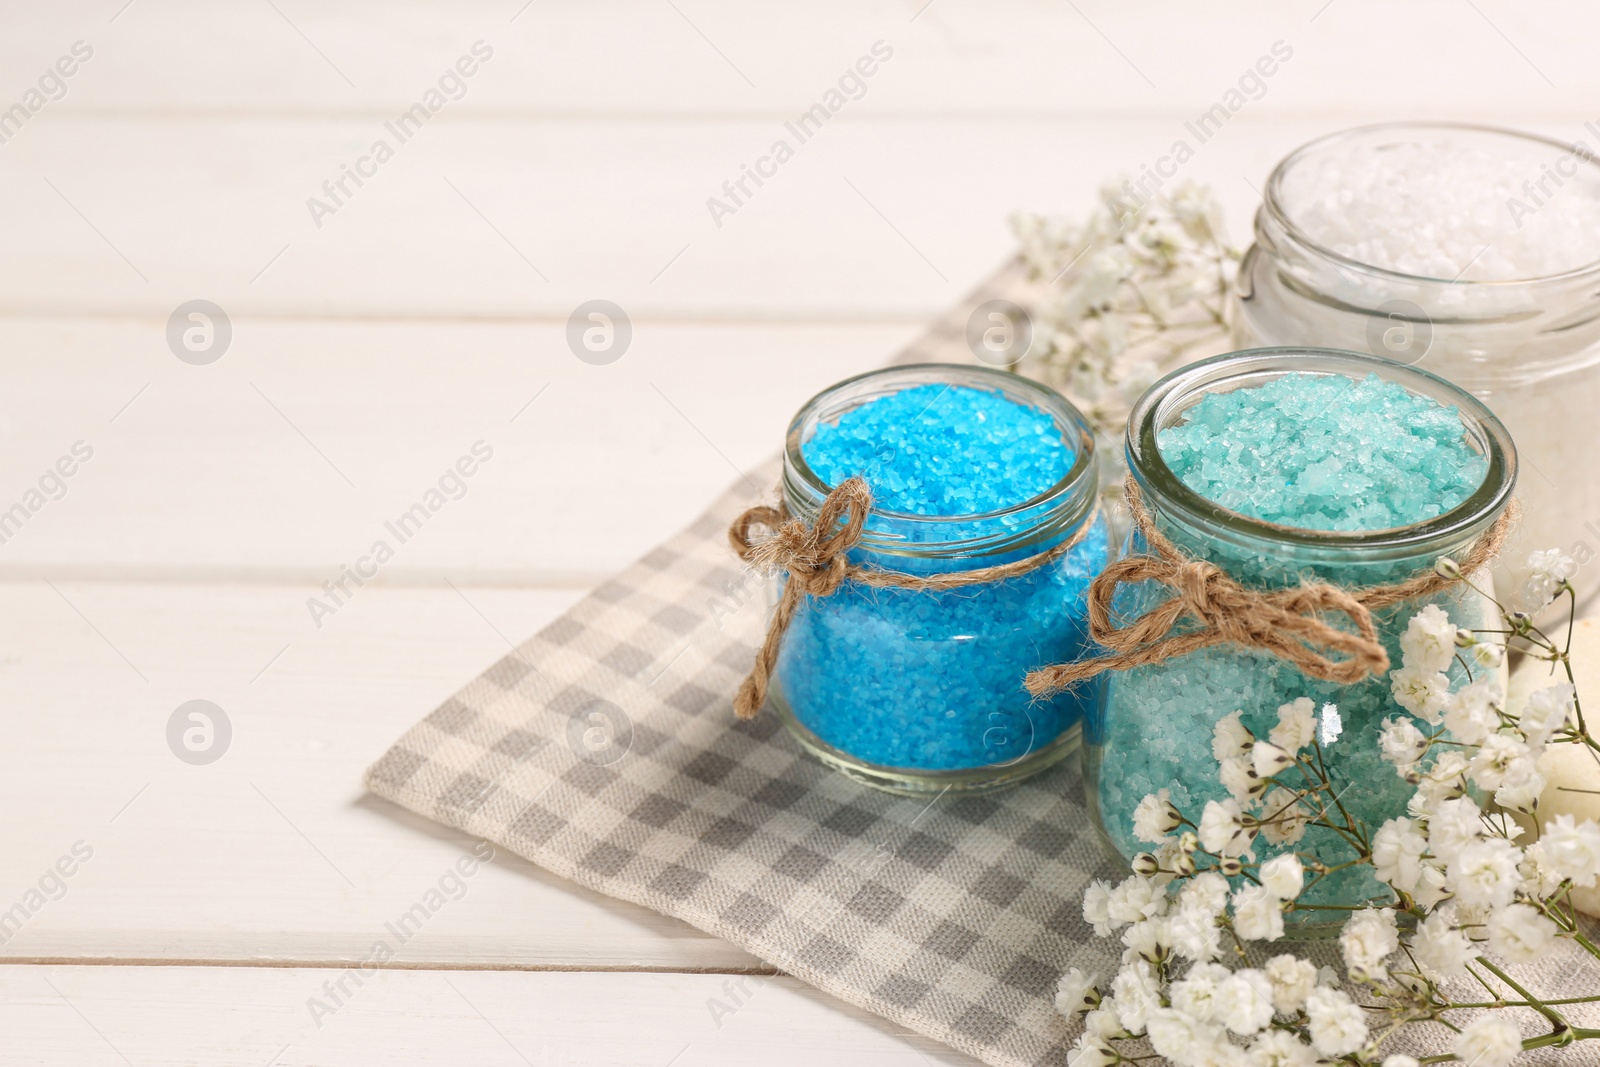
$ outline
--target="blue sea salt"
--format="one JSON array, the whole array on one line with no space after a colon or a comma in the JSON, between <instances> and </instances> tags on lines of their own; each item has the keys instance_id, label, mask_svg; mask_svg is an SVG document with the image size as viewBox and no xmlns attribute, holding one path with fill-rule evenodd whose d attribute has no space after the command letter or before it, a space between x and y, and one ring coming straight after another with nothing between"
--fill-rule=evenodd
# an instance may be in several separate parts
<instances>
[{"instance_id":1,"label":"blue sea salt","mask_svg":"<svg viewBox=\"0 0 1600 1067\"><path fill-rule=\"evenodd\" d=\"M788 631L777 668L776 691L800 723L831 747L879 767L925 772L970 769L1009 763L1051 743L1081 720L1090 691L1034 702L1021 686L1027 671L1042 664L1080 657L1087 645L1084 594L1107 561L1106 527L1098 520L1081 543L1049 564L1013 578L939 593L846 585L829 598L807 597ZM985 517L1024 504L1057 486L1073 468L1076 452L1049 413L967 385L915 386L870 400L818 428L801 449L806 464L830 487L856 474L866 479L876 498L869 533L910 542L967 540L1018 532L1010 518ZM1045 552L1072 532L1055 530L1047 537L1023 539L1001 552L937 555L857 549L852 561L918 573L961 571L999 564Z\"/></svg>"},{"instance_id":2,"label":"blue sea salt","mask_svg":"<svg viewBox=\"0 0 1600 1067\"><path fill-rule=\"evenodd\" d=\"M1209 395L1188 410L1184 422L1159 434L1160 456L1188 487L1227 508L1277 524L1312 530L1369 531L1413 524L1457 507L1486 477L1486 460L1469 446L1458 411L1380 379L1290 374L1262 386ZM1197 820L1206 802L1226 798L1210 748L1215 721L1236 710L1256 737L1268 736L1281 705L1304 695L1322 709L1319 737L1343 804L1373 832L1387 819L1402 814L1412 790L1379 755L1377 740L1384 718L1408 716L1390 695L1388 676L1345 687L1309 678L1271 654L1225 645L1116 675L1107 685L1105 705L1086 729L1098 763L1098 801L1106 830L1125 857L1150 847L1132 837L1131 815L1140 798L1165 787L1184 814ZM1373 561L1350 551L1317 554L1267 539L1217 538L1174 521L1161 527L1183 551L1212 561L1246 584L1267 587L1296 584L1304 577L1357 586L1396 582L1432 565L1432 556ZM1387 894L1360 866L1327 876L1306 898L1309 903L1344 903ZM1376 623L1393 664L1402 662L1397 637L1425 601L1413 601L1377 614ZM1312 828L1297 847L1334 866L1355 854L1330 831ZM1147 584L1122 590L1114 607L1124 620L1145 613L1168 594ZM1482 626L1482 606L1457 591L1430 597L1460 626ZM1282 851L1258 837L1255 854L1263 861Z\"/></svg>"}]
</instances>

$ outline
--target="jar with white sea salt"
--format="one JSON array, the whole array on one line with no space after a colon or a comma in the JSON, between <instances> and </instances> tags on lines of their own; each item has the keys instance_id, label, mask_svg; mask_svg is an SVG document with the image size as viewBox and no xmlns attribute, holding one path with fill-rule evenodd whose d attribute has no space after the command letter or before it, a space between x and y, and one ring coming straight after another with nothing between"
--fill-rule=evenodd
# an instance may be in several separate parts
<instances>
[{"instance_id":1,"label":"jar with white sea salt","mask_svg":"<svg viewBox=\"0 0 1600 1067\"><path fill-rule=\"evenodd\" d=\"M975 792L1006 786L1045 769L1076 748L1086 707L1098 697L1098 687L1034 701L1021 685L1026 672L1048 662L1081 658L1087 647L1086 593L1108 558L1108 527L1098 508L1098 479L1093 431L1082 414L1048 386L991 368L930 364L883 369L841 382L811 399L790 425L784 456L781 509L756 507L735 523L734 546L752 564L775 552L782 569L771 586L778 645L768 688L751 683L765 670L760 661L734 703L741 714L753 714L764 696L806 750L867 785L903 793ZM768 538L753 535L750 526L767 526Z\"/></svg>"},{"instance_id":2,"label":"jar with white sea salt","mask_svg":"<svg viewBox=\"0 0 1600 1067\"><path fill-rule=\"evenodd\" d=\"M1279 348L1227 354L1193 364L1164 377L1139 400L1130 417L1126 449L1131 476L1154 529L1186 557L1211 563L1248 590L1280 590L1327 582L1346 591L1369 590L1431 573L1439 557L1464 558L1508 506L1516 476L1516 453L1504 428L1481 402L1434 375L1375 357L1322 350ZM1103 703L1085 724L1086 794L1101 834L1126 860L1152 847L1135 832L1134 813L1143 797L1165 790L1176 808L1197 824L1208 801L1237 803L1252 783L1229 775L1222 738L1241 727L1280 744L1279 721L1288 720L1301 745L1317 745L1341 804L1371 831L1404 812L1414 789L1381 759L1378 739L1387 719L1413 722L1431 736L1439 709L1398 701L1391 685L1404 659L1399 642L1412 616L1432 603L1458 628L1482 628L1498 618L1491 603L1468 584L1440 582L1435 592L1371 608L1377 637L1395 669L1348 685L1311 677L1278 653L1226 641L1105 675ZM1355 858L1349 843L1335 831L1314 826L1295 839L1290 821L1270 819L1285 792L1244 795L1241 809L1269 822L1251 846L1258 861L1291 850L1333 867ZM1304 904L1341 907L1388 893L1365 866L1327 874L1306 892ZM1120 629L1135 623L1171 599L1173 588L1148 580L1120 587L1111 603L1112 623ZM1136 523L1122 567L1151 549ZM1194 619L1181 620L1174 632L1194 632ZM1319 615L1350 631L1343 616Z\"/></svg>"},{"instance_id":3,"label":"jar with white sea salt","mask_svg":"<svg viewBox=\"0 0 1600 1067\"><path fill-rule=\"evenodd\" d=\"M1600 410L1600 167L1588 148L1503 129L1445 124L1399 123L1347 130L1310 142L1280 162L1269 178L1255 225L1255 241L1240 266L1236 341L1242 346L1302 344L1370 352L1435 372L1483 400L1508 427L1529 469L1519 491L1524 518L1495 576L1503 601L1533 611L1543 605L1523 592L1529 550L1559 547L1580 563L1573 581L1581 601L1600 590L1600 491L1600 464L1593 459L1594 418Z\"/></svg>"}]
</instances>

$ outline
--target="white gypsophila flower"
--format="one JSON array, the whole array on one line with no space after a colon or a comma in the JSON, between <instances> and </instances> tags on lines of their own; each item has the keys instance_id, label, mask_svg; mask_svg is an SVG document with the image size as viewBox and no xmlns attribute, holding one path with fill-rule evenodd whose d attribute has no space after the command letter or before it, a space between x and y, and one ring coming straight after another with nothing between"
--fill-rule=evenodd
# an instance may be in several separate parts
<instances>
[{"instance_id":1,"label":"white gypsophila flower","mask_svg":"<svg viewBox=\"0 0 1600 1067\"><path fill-rule=\"evenodd\" d=\"M1219 982L1213 996L1214 1018L1232 1033L1242 1037L1250 1037L1270 1025L1274 1011L1271 998L1271 984L1263 973L1255 969L1241 969Z\"/></svg>"},{"instance_id":2,"label":"white gypsophila flower","mask_svg":"<svg viewBox=\"0 0 1600 1067\"><path fill-rule=\"evenodd\" d=\"M1415 887L1410 891L1415 902L1424 909L1431 909L1450 895L1445 870L1435 864L1424 861L1421 866Z\"/></svg>"},{"instance_id":3,"label":"white gypsophila flower","mask_svg":"<svg viewBox=\"0 0 1600 1067\"><path fill-rule=\"evenodd\" d=\"M1575 689L1571 683L1563 682L1540 689L1529 695L1518 724L1529 743L1536 746L1546 743L1556 731L1570 725L1575 709Z\"/></svg>"},{"instance_id":4,"label":"white gypsophila flower","mask_svg":"<svg viewBox=\"0 0 1600 1067\"><path fill-rule=\"evenodd\" d=\"M1502 838L1486 838L1465 846L1447 868L1447 884L1459 901L1469 907L1498 908L1510 903L1519 882L1518 868L1522 852L1515 846Z\"/></svg>"},{"instance_id":5,"label":"white gypsophila flower","mask_svg":"<svg viewBox=\"0 0 1600 1067\"><path fill-rule=\"evenodd\" d=\"M1382 1063L1382 1067L1420 1067L1420 1062L1410 1055L1398 1053L1387 1056Z\"/></svg>"},{"instance_id":6,"label":"white gypsophila flower","mask_svg":"<svg viewBox=\"0 0 1600 1067\"><path fill-rule=\"evenodd\" d=\"M1443 673L1422 671L1417 668L1406 666L1391 673L1391 692L1396 702L1411 713L1433 725L1438 724L1449 697L1448 678Z\"/></svg>"},{"instance_id":7,"label":"white gypsophila flower","mask_svg":"<svg viewBox=\"0 0 1600 1067\"><path fill-rule=\"evenodd\" d=\"M1196 963L1183 978L1172 983L1170 987L1170 1001L1173 1008L1200 1022L1207 1022L1213 1019L1217 992L1221 984L1231 973L1227 968L1215 963Z\"/></svg>"},{"instance_id":8,"label":"white gypsophila flower","mask_svg":"<svg viewBox=\"0 0 1600 1067\"><path fill-rule=\"evenodd\" d=\"M1385 718L1379 740L1382 758L1395 766L1402 775L1423 756L1429 746L1429 737L1419 730L1410 718Z\"/></svg>"},{"instance_id":9,"label":"white gypsophila flower","mask_svg":"<svg viewBox=\"0 0 1600 1067\"><path fill-rule=\"evenodd\" d=\"M1290 954L1280 954L1269 959L1264 966L1263 971L1269 983L1273 1005L1278 1014L1292 1016L1303 1008L1309 995L1317 987L1318 975L1316 966L1308 961Z\"/></svg>"},{"instance_id":10,"label":"white gypsophila flower","mask_svg":"<svg viewBox=\"0 0 1600 1067\"><path fill-rule=\"evenodd\" d=\"M1542 840L1531 844L1524 849L1523 861L1519 866L1519 890L1526 895L1541 898L1548 897L1558 889L1562 881L1561 875L1553 869L1545 858L1545 846Z\"/></svg>"},{"instance_id":11,"label":"white gypsophila flower","mask_svg":"<svg viewBox=\"0 0 1600 1067\"><path fill-rule=\"evenodd\" d=\"M1302 697L1278 707L1278 723L1269 733L1271 743L1292 754L1309 745L1315 737L1317 720L1314 703L1308 698Z\"/></svg>"},{"instance_id":12,"label":"white gypsophila flower","mask_svg":"<svg viewBox=\"0 0 1600 1067\"><path fill-rule=\"evenodd\" d=\"M1087 973L1075 967L1069 969L1059 980L1054 1000L1055 1006L1060 1013L1069 1017L1080 1012L1087 1012L1096 1007L1101 999L1097 988L1103 976L1095 973Z\"/></svg>"},{"instance_id":13,"label":"white gypsophila flower","mask_svg":"<svg viewBox=\"0 0 1600 1067\"><path fill-rule=\"evenodd\" d=\"M1304 883L1303 867L1298 857L1293 854L1284 854L1269 860L1261 866L1258 875L1261 884L1275 895L1284 900L1291 900L1298 897Z\"/></svg>"},{"instance_id":14,"label":"white gypsophila flower","mask_svg":"<svg viewBox=\"0 0 1600 1067\"><path fill-rule=\"evenodd\" d=\"M1133 831L1136 838L1142 842L1157 844L1164 842L1169 834L1181 824L1181 815L1171 802L1169 789L1163 788L1156 793L1146 795L1136 807L1133 816Z\"/></svg>"},{"instance_id":15,"label":"white gypsophila flower","mask_svg":"<svg viewBox=\"0 0 1600 1067\"><path fill-rule=\"evenodd\" d=\"M1314 1048L1325 1056L1336 1057L1350 1054L1361 1048L1368 1036L1367 1024L1362 1010L1341 990L1320 986L1309 995L1306 1008L1310 1021L1309 1029Z\"/></svg>"},{"instance_id":16,"label":"white gypsophila flower","mask_svg":"<svg viewBox=\"0 0 1600 1067\"><path fill-rule=\"evenodd\" d=\"M1299 801L1299 794L1281 787L1273 789L1262 798L1260 832L1269 844L1280 847L1298 843L1303 837L1312 815Z\"/></svg>"},{"instance_id":17,"label":"white gypsophila flower","mask_svg":"<svg viewBox=\"0 0 1600 1067\"><path fill-rule=\"evenodd\" d=\"M1164 913L1168 898L1164 890L1145 877L1136 874L1130 876L1111 890L1107 904L1108 915L1115 927L1138 922Z\"/></svg>"},{"instance_id":18,"label":"white gypsophila flower","mask_svg":"<svg viewBox=\"0 0 1600 1067\"><path fill-rule=\"evenodd\" d=\"M1429 604L1408 621L1407 629L1400 638L1403 666L1424 673L1440 673L1448 669L1456 653L1456 628L1450 621L1446 612L1436 605Z\"/></svg>"},{"instance_id":19,"label":"white gypsophila flower","mask_svg":"<svg viewBox=\"0 0 1600 1067\"><path fill-rule=\"evenodd\" d=\"M1294 763L1294 757L1287 751L1269 741L1257 741L1251 747L1251 759L1256 775L1263 779L1271 777L1287 769Z\"/></svg>"},{"instance_id":20,"label":"white gypsophila flower","mask_svg":"<svg viewBox=\"0 0 1600 1067\"><path fill-rule=\"evenodd\" d=\"M1111 888L1105 881L1097 879L1091 882L1084 892L1083 919L1092 926L1096 935L1100 937L1107 937L1121 923L1113 923L1109 911Z\"/></svg>"},{"instance_id":21,"label":"white gypsophila flower","mask_svg":"<svg viewBox=\"0 0 1600 1067\"><path fill-rule=\"evenodd\" d=\"M1483 836L1486 830L1481 811L1472 797L1462 797L1440 801L1435 807L1427 822L1428 850L1437 861L1447 864L1458 856L1462 848Z\"/></svg>"},{"instance_id":22,"label":"white gypsophila flower","mask_svg":"<svg viewBox=\"0 0 1600 1067\"><path fill-rule=\"evenodd\" d=\"M1394 913L1391 909L1376 909L1366 908L1355 911L1346 922L1340 934L1341 951L1352 980L1387 981L1388 973L1385 961L1400 946Z\"/></svg>"},{"instance_id":23,"label":"white gypsophila flower","mask_svg":"<svg viewBox=\"0 0 1600 1067\"><path fill-rule=\"evenodd\" d=\"M1223 876L1213 871L1199 873L1188 881L1179 892L1177 898L1179 911L1204 915L1212 919L1221 914L1226 905L1230 887Z\"/></svg>"},{"instance_id":24,"label":"white gypsophila flower","mask_svg":"<svg viewBox=\"0 0 1600 1067\"><path fill-rule=\"evenodd\" d=\"M1489 790L1496 790L1506 785L1514 786L1528 781L1536 772L1536 760L1524 741L1509 733L1496 733L1484 739L1468 767L1468 776L1476 785Z\"/></svg>"},{"instance_id":25,"label":"white gypsophila flower","mask_svg":"<svg viewBox=\"0 0 1600 1067\"><path fill-rule=\"evenodd\" d=\"M1411 953L1424 972L1435 980L1466 975L1467 964L1477 952L1464 933L1454 927L1448 915L1435 911L1419 923L1409 942Z\"/></svg>"},{"instance_id":26,"label":"white gypsophila flower","mask_svg":"<svg viewBox=\"0 0 1600 1067\"><path fill-rule=\"evenodd\" d=\"M1454 1051L1459 1060L1474 1067L1509 1067L1522 1051L1522 1037L1517 1026L1498 1014L1482 1015L1465 1028L1457 1038Z\"/></svg>"},{"instance_id":27,"label":"white gypsophila flower","mask_svg":"<svg viewBox=\"0 0 1600 1067\"><path fill-rule=\"evenodd\" d=\"M1130 952L1153 963L1159 962L1168 956L1171 945L1171 939L1168 932L1169 922L1165 915L1132 924L1123 932L1122 943Z\"/></svg>"},{"instance_id":28,"label":"white gypsophila flower","mask_svg":"<svg viewBox=\"0 0 1600 1067\"><path fill-rule=\"evenodd\" d=\"M1502 808L1520 812L1530 815L1534 813L1537 803L1547 784L1545 777L1536 771L1529 777L1517 783L1504 785L1494 792L1495 803Z\"/></svg>"},{"instance_id":29,"label":"white gypsophila flower","mask_svg":"<svg viewBox=\"0 0 1600 1067\"><path fill-rule=\"evenodd\" d=\"M1449 697L1443 716L1444 724L1454 739L1465 744L1474 745L1481 743L1502 726L1498 711L1503 698L1498 677L1493 674L1479 677Z\"/></svg>"},{"instance_id":30,"label":"white gypsophila flower","mask_svg":"<svg viewBox=\"0 0 1600 1067\"><path fill-rule=\"evenodd\" d=\"M1261 1034L1249 1048L1248 1067L1315 1067L1318 1058L1314 1050L1303 1042L1293 1033L1281 1030L1272 1030Z\"/></svg>"},{"instance_id":31,"label":"white gypsophila flower","mask_svg":"<svg viewBox=\"0 0 1600 1067\"><path fill-rule=\"evenodd\" d=\"M1124 1035L1125 1031L1118 1015L1115 999L1102 997L1100 1006L1087 1012L1084 1017L1085 1031L1103 1041Z\"/></svg>"},{"instance_id":32,"label":"white gypsophila flower","mask_svg":"<svg viewBox=\"0 0 1600 1067\"><path fill-rule=\"evenodd\" d=\"M1207 962L1217 959L1221 952L1221 933L1215 913L1206 913L1195 907L1181 906L1167 917L1168 934L1174 955L1196 962Z\"/></svg>"},{"instance_id":33,"label":"white gypsophila flower","mask_svg":"<svg viewBox=\"0 0 1600 1067\"><path fill-rule=\"evenodd\" d=\"M1233 927L1241 939L1252 940L1275 941L1283 936L1284 930L1281 899L1263 887L1247 885L1235 892L1231 898L1234 915Z\"/></svg>"},{"instance_id":34,"label":"white gypsophila flower","mask_svg":"<svg viewBox=\"0 0 1600 1067\"><path fill-rule=\"evenodd\" d=\"M1160 985L1150 964L1142 959L1136 959L1123 965L1112 982L1112 994L1115 1000L1118 1017L1124 1029L1129 1033L1136 1036L1144 1032L1149 1013L1161 1006Z\"/></svg>"},{"instance_id":35,"label":"white gypsophila flower","mask_svg":"<svg viewBox=\"0 0 1600 1067\"><path fill-rule=\"evenodd\" d=\"M1571 814L1561 814L1546 823L1541 840L1541 859L1560 879L1570 879L1576 886L1587 888L1594 886L1600 874L1600 826L1588 818L1579 824Z\"/></svg>"},{"instance_id":36,"label":"white gypsophila flower","mask_svg":"<svg viewBox=\"0 0 1600 1067\"><path fill-rule=\"evenodd\" d=\"M1218 720L1214 727L1212 749L1214 758L1220 763L1226 759L1247 755L1250 745L1254 743L1255 737L1242 723L1243 710L1237 710Z\"/></svg>"},{"instance_id":37,"label":"white gypsophila flower","mask_svg":"<svg viewBox=\"0 0 1600 1067\"><path fill-rule=\"evenodd\" d=\"M1230 799L1223 801L1208 801L1203 811L1199 831L1200 842L1207 851L1224 856L1239 856L1249 847L1253 833L1244 826L1241 806L1235 801Z\"/></svg>"},{"instance_id":38,"label":"white gypsophila flower","mask_svg":"<svg viewBox=\"0 0 1600 1067\"><path fill-rule=\"evenodd\" d=\"M1248 757L1231 757L1221 762L1219 774L1219 780L1241 807L1246 808L1252 807L1267 785L1256 773Z\"/></svg>"},{"instance_id":39,"label":"white gypsophila flower","mask_svg":"<svg viewBox=\"0 0 1600 1067\"><path fill-rule=\"evenodd\" d=\"M1197 1020L1183 1012L1175 1009L1158 1009L1150 1013L1148 1028L1150 1044L1155 1051L1181 1067L1203 1067L1221 1044L1226 1044L1226 1038L1219 1026Z\"/></svg>"},{"instance_id":40,"label":"white gypsophila flower","mask_svg":"<svg viewBox=\"0 0 1600 1067\"><path fill-rule=\"evenodd\" d=\"M1488 921L1489 943L1491 950L1512 963L1523 964L1532 962L1548 951L1558 935L1558 930L1554 923L1529 904L1514 903L1490 913Z\"/></svg>"},{"instance_id":41,"label":"white gypsophila flower","mask_svg":"<svg viewBox=\"0 0 1600 1067\"><path fill-rule=\"evenodd\" d=\"M1428 847L1428 841L1412 819L1397 817L1386 821L1373 838L1372 855L1375 877L1401 891L1410 893L1416 885L1421 872L1422 858Z\"/></svg>"},{"instance_id":42,"label":"white gypsophila flower","mask_svg":"<svg viewBox=\"0 0 1600 1067\"><path fill-rule=\"evenodd\" d=\"M1117 1054L1106 1040L1095 1035L1086 1032L1080 1035L1067 1054L1067 1067L1110 1067L1117 1062Z\"/></svg>"},{"instance_id":43,"label":"white gypsophila flower","mask_svg":"<svg viewBox=\"0 0 1600 1067\"><path fill-rule=\"evenodd\" d=\"M1576 572L1577 566L1573 559L1557 549L1532 552L1528 558L1527 565L1530 574L1525 583L1523 592L1530 611L1536 611L1550 603L1560 590L1562 584L1571 578Z\"/></svg>"},{"instance_id":44,"label":"white gypsophila flower","mask_svg":"<svg viewBox=\"0 0 1600 1067\"><path fill-rule=\"evenodd\" d=\"M1417 787L1429 805L1434 804L1446 798L1459 795L1465 791L1464 780L1469 761L1460 751L1450 750L1440 754L1429 769L1423 774Z\"/></svg>"}]
</instances>

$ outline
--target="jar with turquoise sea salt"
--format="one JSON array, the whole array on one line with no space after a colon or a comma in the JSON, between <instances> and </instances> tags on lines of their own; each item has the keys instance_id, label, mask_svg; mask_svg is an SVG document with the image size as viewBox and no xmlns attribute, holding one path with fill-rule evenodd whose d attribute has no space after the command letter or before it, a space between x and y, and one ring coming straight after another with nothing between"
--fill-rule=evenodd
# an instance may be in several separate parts
<instances>
[{"instance_id":1,"label":"jar with turquoise sea salt","mask_svg":"<svg viewBox=\"0 0 1600 1067\"><path fill-rule=\"evenodd\" d=\"M850 575L826 595L802 594L781 639L768 695L775 711L811 753L864 783L899 792L979 791L1011 784L1056 762L1076 745L1085 708L1098 695L1093 689L1035 702L1021 686L1028 669L1085 654L1085 594L1108 557L1108 530L1097 509L1098 482L1092 429L1078 411L1048 387L1000 370L956 365L918 365L881 370L842 382L811 400L797 415L787 435L782 478L783 517L813 529L831 494L850 479L863 479L872 496L856 542L847 553ZM942 587L999 568L1008 568L1000 578ZM877 572L891 572L895 585L874 584ZM784 580L779 574L772 591L780 606Z\"/></svg>"},{"instance_id":2,"label":"jar with turquoise sea salt","mask_svg":"<svg viewBox=\"0 0 1600 1067\"><path fill-rule=\"evenodd\" d=\"M1516 473L1515 447L1494 414L1462 390L1431 374L1375 357L1325 350L1280 348L1231 353L1194 364L1163 378L1140 399L1131 416L1126 444L1131 476L1154 527L1185 555L1210 562L1248 589L1284 589L1316 581L1350 589L1392 585L1431 571L1440 557L1462 558L1508 507ZM1404 812L1413 789L1381 760L1378 739L1386 720L1412 716L1393 694L1394 671L1345 686L1307 676L1279 654L1226 642L1104 676L1104 701L1085 725L1087 789L1097 826L1124 859L1149 848L1134 833L1134 810L1144 796L1166 790L1173 804L1196 821L1208 801L1239 801L1248 784L1226 773L1224 741L1242 727L1266 740L1284 715L1313 737L1344 807L1371 831ZM1458 582L1437 593L1372 610L1377 636L1396 669L1403 661L1398 642L1411 616L1431 602L1458 628L1482 628L1498 618L1488 599ZM1336 832L1311 826L1296 843L1265 829L1252 846L1260 861L1295 850L1334 868L1356 854ZM1388 889L1359 866L1328 874L1308 890L1301 903L1338 907L1388 895ZM1172 594L1165 584L1122 585L1111 604L1119 628L1144 616ZM1274 801L1270 792L1241 799L1259 813ZM1129 556L1148 548L1136 528ZM1437 717L1437 711L1408 700L1413 709Z\"/></svg>"}]
</instances>

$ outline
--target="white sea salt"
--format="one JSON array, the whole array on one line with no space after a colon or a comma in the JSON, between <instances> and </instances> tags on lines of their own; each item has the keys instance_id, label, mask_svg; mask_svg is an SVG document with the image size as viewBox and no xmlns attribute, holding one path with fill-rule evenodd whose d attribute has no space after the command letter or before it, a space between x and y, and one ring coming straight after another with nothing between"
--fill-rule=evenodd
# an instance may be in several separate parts
<instances>
[{"instance_id":1,"label":"white sea salt","mask_svg":"<svg viewBox=\"0 0 1600 1067\"><path fill-rule=\"evenodd\" d=\"M1398 128L1391 137L1370 136L1324 144L1313 159L1289 168L1282 181L1281 204L1290 221L1318 244L1362 263L1415 276L1450 280L1489 281L1528 279L1566 272L1600 261L1600 168L1581 146L1577 151L1527 138L1437 128L1427 129Z\"/></svg>"}]
</instances>

